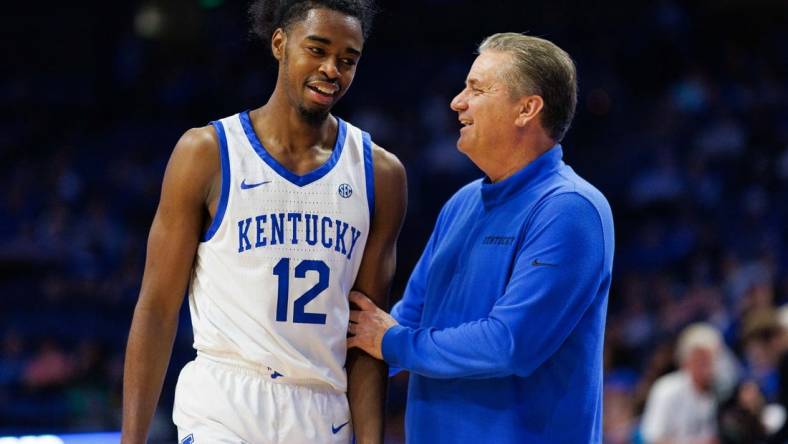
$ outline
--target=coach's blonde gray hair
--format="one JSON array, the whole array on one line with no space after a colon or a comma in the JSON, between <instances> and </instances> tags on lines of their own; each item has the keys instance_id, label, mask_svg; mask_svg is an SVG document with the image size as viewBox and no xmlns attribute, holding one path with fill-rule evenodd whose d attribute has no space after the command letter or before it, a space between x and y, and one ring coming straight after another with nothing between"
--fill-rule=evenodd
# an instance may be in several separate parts
<instances>
[{"instance_id":1,"label":"coach's blonde gray hair","mask_svg":"<svg viewBox=\"0 0 788 444\"><path fill-rule=\"evenodd\" d=\"M577 78L575 65L568 53L549 41L541 38L515 33L498 33L485 38L478 48L480 54L485 51L498 51L510 54L512 58L512 66L503 72L504 80L508 83L512 96L519 97L525 95L540 95L544 101L544 107L541 114L541 123L555 141L561 141L569 128L575 113L577 101Z\"/></svg>"}]
</instances>

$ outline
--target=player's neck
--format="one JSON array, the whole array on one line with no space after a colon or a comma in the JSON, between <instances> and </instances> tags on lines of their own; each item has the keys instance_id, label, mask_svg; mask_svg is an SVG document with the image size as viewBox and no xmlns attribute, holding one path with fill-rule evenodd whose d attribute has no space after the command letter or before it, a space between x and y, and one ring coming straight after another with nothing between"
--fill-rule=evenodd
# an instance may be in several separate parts
<instances>
[{"instance_id":1,"label":"player's neck","mask_svg":"<svg viewBox=\"0 0 788 444\"><path fill-rule=\"evenodd\" d=\"M266 104L250 113L251 120L258 134L268 140L274 139L278 148L289 151L300 151L309 149L316 146L322 146L327 147L332 146L336 136L337 126L336 119L329 115L321 122L317 123L308 121L282 97L274 93Z\"/></svg>"}]
</instances>

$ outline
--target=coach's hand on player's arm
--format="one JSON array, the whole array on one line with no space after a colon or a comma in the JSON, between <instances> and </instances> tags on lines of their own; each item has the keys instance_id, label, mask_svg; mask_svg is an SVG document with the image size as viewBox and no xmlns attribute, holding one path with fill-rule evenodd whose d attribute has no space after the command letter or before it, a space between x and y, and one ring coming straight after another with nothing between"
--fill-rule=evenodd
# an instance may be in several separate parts
<instances>
[{"instance_id":1,"label":"coach's hand on player's arm","mask_svg":"<svg viewBox=\"0 0 788 444\"><path fill-rule=\"evenodd\" d=\"M349 348L357 347L372 356L383 361L382 352L382 343L383 337L388 329L398 324L396 320L377 306L368 298L363 293L356 291L351 291L349 298L359 309L350 311L350 316L349 331L352 336L348 338L347 344Z\"/></svg>"}]
</instances>

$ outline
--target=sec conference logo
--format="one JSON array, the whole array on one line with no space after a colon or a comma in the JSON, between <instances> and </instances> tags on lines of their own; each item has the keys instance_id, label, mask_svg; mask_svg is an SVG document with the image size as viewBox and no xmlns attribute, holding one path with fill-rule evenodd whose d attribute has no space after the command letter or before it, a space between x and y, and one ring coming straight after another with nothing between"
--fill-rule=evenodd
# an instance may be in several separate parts
<instances>
[{"instance_id":1,"label":"sec conference logo","mask_svg":"<svg viewBox=\"0 0 788 444\"><path fill-rule=\"evenodd\" d=\"M349 198L352 194L352 189L350 185L346 183L342 183L338 188L338 193L341 197L345 198Z\"/></svg>"}]
</instances>

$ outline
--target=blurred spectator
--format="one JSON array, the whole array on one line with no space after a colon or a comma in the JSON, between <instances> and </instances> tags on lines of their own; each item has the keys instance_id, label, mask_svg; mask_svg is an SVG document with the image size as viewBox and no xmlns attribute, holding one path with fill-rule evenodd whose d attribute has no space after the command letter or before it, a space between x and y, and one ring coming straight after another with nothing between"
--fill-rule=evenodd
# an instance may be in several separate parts
<instances>
[{"instance_id":1,"label":"blurred spectator","mask_svg":"<svg viewBox=\"0 0 788 444\"><path fill-rule=\"evenodd\" d=\"M734 392L732 396L721 404L719 415L719 430L720 444L765 444L767 439L767 430L761 420L765 405L765 400L757 384L753 381L744 381Z\"/></svg>"},{"instance_id":2,"label":"blurred spectator","mask_svg":"<svg viewBox=\"0 0 788 444\"><path fill-rule=\"evenodd\" d=\"M75 374L76 366L75 360L70 356L59 346L55 340L51 338L46 338L40 346L38 353L31 357L30 361L26 367L22 376L22 380L27 387L34 389L43 389L62 386Z\"/></svg>"},{"instance_id":3,"label":"blurred spectator","mask_svg":"<svg viewBox=\"0 0 788 444\"><path fill-rule=\"evenodd\" d=\"M14 331L9 331L2 338L0 354L0 389L19 381L27 364L27 359L24 355L25 345L20 335Z\"/></svg>"},{"instance_id":4,"label":"blurred spectator","mask_svg":"<svg viewBox=\"0 0 788 444\"><path fill-rule=\"evenodd\" d=\"M778 429L770 438L769 444L783 444L788 442L788 420L785 419L788 414L788 348L784 348L779 355L777 367L778 389L776 401L782 409L782 424L778 425ZM784 305L778 310L776 318L782 331L783 338L788 332L788 305Z\"/></svg>"},{"instance_id":5,"label":"blurred spectator","mask_svg":"<svg viewBox=\"0 0 788 444\"><path fill-rule=\"evenodd\" d=\"M764 307L759 304L743 317L742 337L744 364L749 379L758 385L760 391L767 400L777 399L779 387L778 362L786 347L786 339L778 319L776 311L768 306Z\"/></svg>"},{"instance_id":6,"label":"blurred spectator","mask_svg":"<svg viewBox=\"0 0 788 444\"><path fill-rule=\"evenodd\" d=\"M635 407L637 412L643 412L650 392L655 382L660 378L676 369L675 362L675 350L672 343L666 342L661 342L654 350L648 359L644 366L641 377L635 389L634 398Z\"/></svg>"},{"instance_id":7,"label":"blurred spectator","mask_svg":"<svg viewBox=\"0 0 788 444\"><path fill-rule=\"evenodd\" d=\"M717 404L714 391L715 364L722 342L720 333L710 324L699 323L690 325L682 331L677 344L676 359L681 369L661 377L656 381L649 394L642 420L641 434L647 444L712 444L717 442L716 417Z\"/></svg>"},{"instance_id":8,"label":"blurred spectator","mask_svg":"<svg viewBox=\"0 0 788 444\"><path fill-rule=\"evenodd\" d=\"M635 407L632 395L633 389L631 382L623 378L606 378L603 399L603 410L604 414L603 429L603 442L606 444L627 444L631 443L635 434Z\"/></svg>"}]
</instances>

